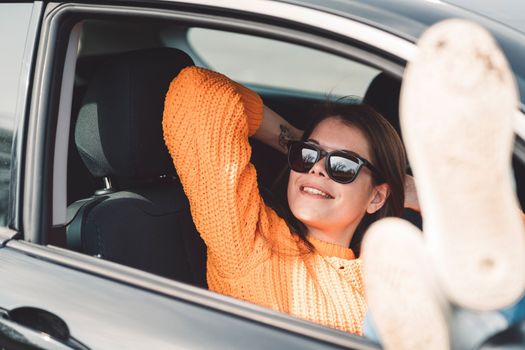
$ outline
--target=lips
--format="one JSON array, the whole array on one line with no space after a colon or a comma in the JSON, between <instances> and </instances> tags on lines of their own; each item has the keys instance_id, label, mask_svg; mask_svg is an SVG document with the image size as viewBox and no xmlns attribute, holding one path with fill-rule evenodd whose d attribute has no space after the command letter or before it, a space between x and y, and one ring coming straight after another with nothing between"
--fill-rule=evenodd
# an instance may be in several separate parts
<instances>
[{"instance_id":1,"label":"lips","mask_svg":"<svg viewBox=\"0 0 525 350\"><path fill-rule=\"evenodd\" d=\"M327 191L321 187L316 185L310 184L305 184L300 186L300 192L307 195L324 199L333 199L334 197Z\"/></svg>"}]
</instances>

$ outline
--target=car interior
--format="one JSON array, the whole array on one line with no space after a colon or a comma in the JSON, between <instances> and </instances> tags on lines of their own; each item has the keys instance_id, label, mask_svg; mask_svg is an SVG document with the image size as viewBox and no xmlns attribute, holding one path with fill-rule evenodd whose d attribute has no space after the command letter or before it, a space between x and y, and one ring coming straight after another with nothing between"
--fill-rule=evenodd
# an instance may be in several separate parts
<instances>
[{"instance_id":1,"label":"car interior","mask_svg":"<svg viewBox=\"0 0 525 350\"><path fill-rule=\"evenodd\" d=\"M116 21L112 19L90 19L83 22L76 64L67 165L67 193L66 248L201 287L206 288L206 248L193 223L189 205L162 138L161 121L165 94L171 80L186 66L197 65L219 70L210 57L204 57L189 39L192 28L163 21ZM259 93L266 104L298 128L304 128L312 116L312 111L326 100L328 91L321 93L262 83L240 80ZM359 99L371 105L388 119L400 133L398 110L401 82L399 78L376 66L362 78L364 88L360 91L350 91L345 95L357 95ZM252 160L258 172L259 187L266 204L286 205L285 196L288 168L285 156L267 146L251 140L253 151ZM525 193L521 179L525 171L522 165L515 161L518 193L523 204ZM236 61L233 65L248 70L256 70L257 66L244 57L235 57ZM419 214L407 210L405 218L420 227L423 223ZM356 60L357 64L366 67L368 63ZM266 56L264 52L252 53L257 56ZM220 46L215 40L210 45Z\"/></svg>"}]
</instances>

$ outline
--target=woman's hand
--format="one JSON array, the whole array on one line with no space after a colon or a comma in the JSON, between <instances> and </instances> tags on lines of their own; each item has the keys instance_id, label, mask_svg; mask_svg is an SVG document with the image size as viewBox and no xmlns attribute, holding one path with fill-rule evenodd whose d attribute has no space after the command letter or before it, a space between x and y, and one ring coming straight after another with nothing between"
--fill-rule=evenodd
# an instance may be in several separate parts
<instances>
[{"instance_id":1,"label":"woman's hand","mask_svg":"<svg viewBox=\"0 0 525 350\"><path fill-rule=\"evenodd\" d=\"M405 175L405 200L404 204L405 208L408 208L413 210L419 212L421 211L418 199L417 192L414 179L413 177L409 175Z\"/></svg>"},{"instance_id":2,"label":"woman's hand","mask_svg":"<svg viewBox=\"0 0 525 350\"><path fill-rule=\"evenodd\" d=\"M303 131L294 127L278 114L266 106L263 106L263 119L259 128L254 135L255 138L285 154L287 153L287 149L286 142L290 140L296 140L301 138Z\"/></svg>"}]
</instances>

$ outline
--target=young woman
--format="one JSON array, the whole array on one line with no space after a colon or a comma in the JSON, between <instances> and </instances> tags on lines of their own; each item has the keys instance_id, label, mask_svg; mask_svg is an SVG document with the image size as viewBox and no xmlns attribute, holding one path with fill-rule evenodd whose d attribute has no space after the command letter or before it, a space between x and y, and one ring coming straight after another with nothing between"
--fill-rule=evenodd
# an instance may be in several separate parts
<instances>
[{"instance_id":1,"label":"young woman","mask_svg":"<svg viewBox=\"0 0 525 350\"><path fill-rule=\"evenodd\" d=\"M287 141L300 137L302 133L265 106L256 93L220 74L196 67L191 67L183 70L171 84L166 97L163 122L164 138L190 203L193 219L208 248L207 280L211 290L352 333L362 334L362 323L366 310L360 261L349 247L351 242L357 247L362 233L371 222L386 216L400 216L404 201L405 152L399 137L387 121L369 107L361 105L337 106L326 111L304 134L301 141ZM288 203L293 217L288 223L263 202L258 190L255 167L250 163L251 150L248 141L250 135L283 151L287 149L291 169L287 191Z\"/></svg>"}]
</instances>

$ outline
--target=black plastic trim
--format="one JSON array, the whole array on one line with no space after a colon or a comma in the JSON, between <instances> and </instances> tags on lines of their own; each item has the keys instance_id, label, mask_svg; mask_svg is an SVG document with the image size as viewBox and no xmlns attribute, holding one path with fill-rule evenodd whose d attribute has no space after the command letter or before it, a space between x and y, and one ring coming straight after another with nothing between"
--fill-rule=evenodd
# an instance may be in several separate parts
<instances>
[{"instance_id":1,"label":"black plastic trim","mask_svg":"<svg viewBox=\"0 0 525 350\"><path fill-rule=\"evenodd\" d=\"M37 59L29 119L27 127L26 148L25 153L26 157L24 178L23 223L25 240L40 243L46 242L46 234L51 224L52 202L52 184L54 144L61 84L62 80L62 71L70 30L76 21L71 19L61 20L55 20L56 11L55 11L56 4L51 3L46 6L43 20Z\"/></svg>"}]
</instances>

